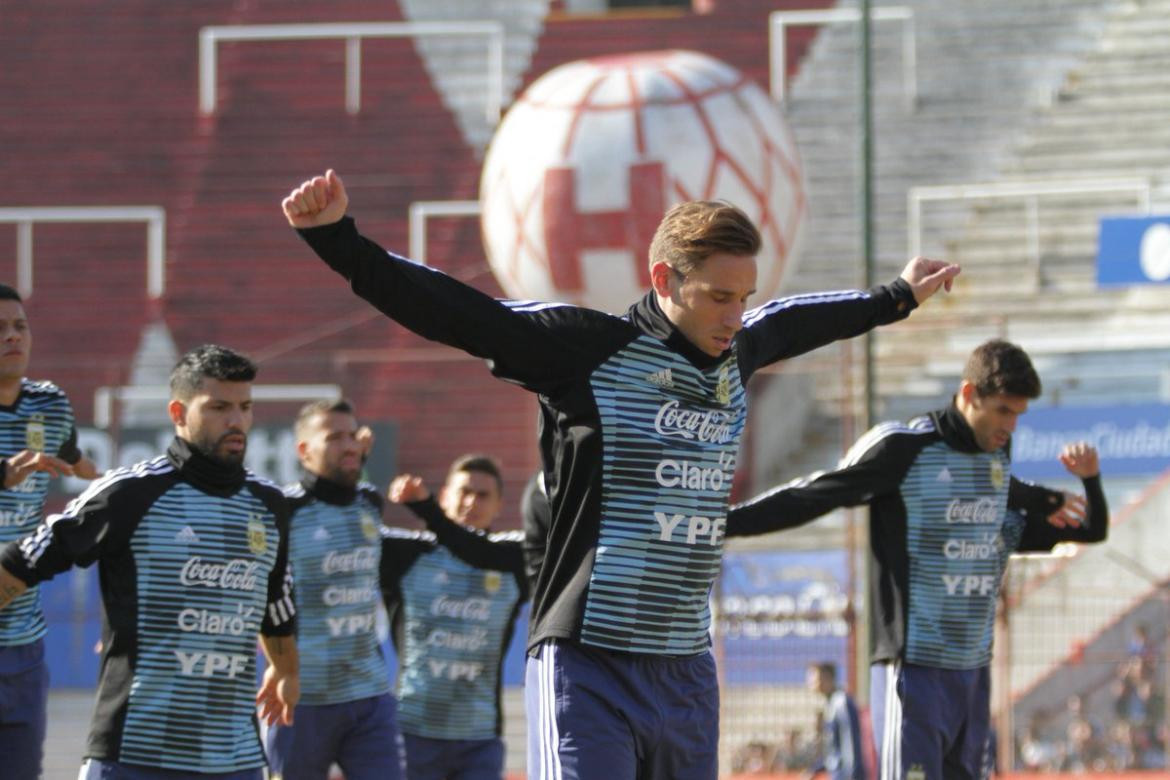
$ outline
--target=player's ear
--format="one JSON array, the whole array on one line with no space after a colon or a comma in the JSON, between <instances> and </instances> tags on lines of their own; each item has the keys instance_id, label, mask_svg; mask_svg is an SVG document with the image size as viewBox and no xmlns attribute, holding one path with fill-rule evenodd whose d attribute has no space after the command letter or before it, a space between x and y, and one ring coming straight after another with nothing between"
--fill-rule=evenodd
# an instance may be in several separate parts
<instances>
[{"instance_id":1,"label":"player's ear","mask_svg":"<svg viewBox=\"0 0 1170 780\"><path fill-rule=\"evenodd\" d=\"M676 276L674 269L665 262L661 261L653 264L650 269L651 283L654 292L661 297L666 298L671 297L672 293L671 285Z\"/></svg>"},{"instance_id":2,"label":"player's ear","mask_svg":"<svg viewBox=\"0 0 1170 780\"><path fill-rule=\"evenodd\" d=\"M186 426L186 419L187 407L183 402L173 398L168 404L168 414L173 424L177 426Z\"/></svg>"}]
</instances>

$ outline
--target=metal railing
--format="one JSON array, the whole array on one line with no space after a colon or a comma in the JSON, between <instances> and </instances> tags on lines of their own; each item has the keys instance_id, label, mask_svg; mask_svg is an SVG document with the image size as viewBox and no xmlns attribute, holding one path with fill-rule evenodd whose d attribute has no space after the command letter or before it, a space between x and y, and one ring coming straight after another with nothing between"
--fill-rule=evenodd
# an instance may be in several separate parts
<instances>
[{"instance_id":1,"label":"metal railing","mask_svg":"<svg viewBox=\"0 0 1170 780\"><path fill-rule=\"evenodd\" d=\"M29 297L33 291L33 225L37 223L84 223L145 222L147 226L147 295L154 300L161 297L165 289L165 209L159 206L66 206L62 207L12 207L0 208L0 223L15 224L17 229L17 287L22 296Z\"/></svg>"},{"instance_id":2,"label":"metal railing","mask_svg":"<svg viewBox=\"0 0 1170 780\"><path fill-rule=\"evenodd\" d=\"M497 21L469 21L465 22L384 22L212 26L201 28L199 35L199 103L201 114L212 114L215 110L217 99L217 48L219 42L293 41L334 39L344 39L346 43L345 83L346 87L346 110L351 114L359 113L361 106L361 41L365 38L462 37L482 37L487 39L487 80L485 115L490 124L498 121L503 104L504 26Z\"/></svg>"},{"instance_id":3,"label":"metal railing","mask_svg":"<svg viewBox=\"0 0 1170 780\"><path fill-rule=\"evenodd\" d=\"M1041 261L1039 200L1044 197L1086 195L1131 192L1135 194L1138 209L1150 214L1152 186L1149 180L1138 178L1117 179L1055 180L943 186L914 186L907 191L907 207L908 250L911 258L922 253L923 206L927 202L976 200L1021 200L1026 210L1026 239L1028 256L1038 281Z\"/></svg>"},{"instance_id":4,"label":"metal railing","mask_svg":"<svg viewBox=\"0 0 1170 780\"><path fill-rule=\"evenodd\" d=\"M480 201L422 201L412 203L409 208L409 257L420 264L427 264L427 241L426 222L429 217L467 217L478 216L482 213Z\"/></svg>"},{"instance_id":5,"label":"metal railing","mask_svg":"<svg viewBox=\"0 0 1170 780\"><path fill-rule=\"evenodd\" d=\"M790 27L856 23L862 19L860 9L845 8L818 10L776 11L769 14L769 48L770 90L774 99L782 103L787 99L787 70L786 66L787 32ZM888 6L871 9L870 18L872 22L893 21L902 22L902 71L903 89L907 108L913 111L918 98L916 35L913 9L903 6Z\"/></svg>"}]
</instances>

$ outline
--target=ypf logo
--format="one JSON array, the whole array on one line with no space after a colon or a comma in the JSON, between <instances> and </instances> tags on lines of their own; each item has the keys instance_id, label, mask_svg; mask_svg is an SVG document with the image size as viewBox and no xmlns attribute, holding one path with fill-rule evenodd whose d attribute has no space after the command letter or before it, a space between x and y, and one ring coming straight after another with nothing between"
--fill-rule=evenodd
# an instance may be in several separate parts
<instances>
[{"instance_id":1,"label":"ypf logo","mask_svg":"<svg viewBox=\"0 0 1170 780\"><path fill-rule=\"evenodd\" d=\"M499 127L485 159L481 181L484 239L492 269L504 290L515 298L566 301L622 313L649 285L648 248L658 223L668 207L686 200L725 199L743 209L761 230L764 243L759 259L758 287L760 301L774 293L795 252L806 210L803 180L794 142L778 109L760 88L735 69L706 55L685 51L661 51L591 59L562 65L539 78L519 97Z\"/></svg>"}]
</instances>

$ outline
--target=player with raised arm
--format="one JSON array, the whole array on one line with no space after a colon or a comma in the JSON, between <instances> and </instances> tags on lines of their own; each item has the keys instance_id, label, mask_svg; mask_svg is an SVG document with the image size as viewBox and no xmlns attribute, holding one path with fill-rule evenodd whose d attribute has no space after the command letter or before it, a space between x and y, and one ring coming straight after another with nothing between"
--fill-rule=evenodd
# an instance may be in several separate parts
<instances>
[{"instance_id":1,"label":"player with raised arm","mask_svg":"<svg viewBox=\"0 0 1170 780\"><path fill-rule=\"evenodd\" d=\"M747 410L745 384L756 369L903 318L959 272L955 265L915 257L894 283L867 291L843 291L778 299L749 310L746 303L755 291L760 234L741 211L725 203L691 201L667 212L649 249L652 290L622 317L562 304L496 300L432 269L389 253L359 233L347 212L349 199L341 178L331 170L296 187L282 203L285 216L317 254L363 297L394 320L420 335L485 358L493 374L538 394L542 407L541 449L551 514L543 561L534 584L526 691L529 729L529 773L536 778L711 780L717 773L718 693L714 662L709 650L709 594L721 559L727 504Z\"/></svg>"},{"instance_id":2,"label":"player with raised arm","mask_svg":"<svg viewBox=\"0 0 1170 780\"><path fill-rule=\"evenodd\" d=\"M1097 542L1105 540L1109 523L1096 449L1084 443L1070 443L1059 456L1067 471L1082 481L1085 496L1048 489L1018 479L1011 474L1010 441L1018 419L1041 391L1040 381L1026 353L1013 343L994 339L973 350L951 406L903 423L887 422L873 428L855 443L837 469L804 477L734 507L728 518L728 536L752 535L798 526L839 507L870 505L871 701L881 780L979 780L987 776L990 717L990 664L1000 583L1011 553L1049 551L1060 541Z\"/></svg>"}]
</instances>

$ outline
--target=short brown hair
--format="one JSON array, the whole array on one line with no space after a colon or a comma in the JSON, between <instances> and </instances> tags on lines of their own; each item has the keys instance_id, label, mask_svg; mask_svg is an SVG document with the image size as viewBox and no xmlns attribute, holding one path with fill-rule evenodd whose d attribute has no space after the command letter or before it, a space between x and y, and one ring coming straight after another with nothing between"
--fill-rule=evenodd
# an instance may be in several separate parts
<instances>
[{"instance_id":1,"label":"short brown hair","mask_svg":"<svg viewBox=\"0 0 1170 780\"><path fill-rule=\"evenodd\" d=\"M743 211L724 201L692 201L679 204L670 209L660 222L650 246L649 261L651 267L659 262L664 262L680 274L687 274L699 267L712 254L723 252L738 256L754 256L759 253L762 241L759 231Z\"/></svg>"},{"instance_id":2,"label":"short brown hair","mask_svg":"<svg viewBox=\"0 0 1170 780\"><path fill-rule=\"evenodd\" d=\"M302 434L305 428L312 419L319 415L324 415L336 412L353 415L355 414L353 404L347 399L340 398L336 399L324 399L310 402L304 405L299 411L293 428L299 438Z\"/></svg>"},{"instance_id":3,"label":"short brown hair","mask_svg":"<svg viewBox=\"0 0 1170 780\"><path fill-rule=\"evenodd\" d=\"M484 473L494 478L498 494L502 496L503 486L500 466L494 458L481 454L466 454L459 457L451 464L446 478L448 482L456 474L460 472L477 472Z\"/></svg>"},{"instance_id":4,"label":"short brown hair","mask_svg":"<svg viewBox=\"0 0 1170 780\"><path fill-rule=\"evenodd\" d=\"M978 396L987 397L1001 394L1032 399L1039 397L1042 391L1041 381L1027 353L1021 347L1001 339L994 339L979 346L970 355L963 373L963 379L973 385Z\"/></svg>"}]
</instances>

